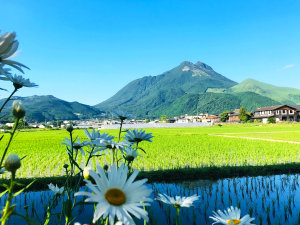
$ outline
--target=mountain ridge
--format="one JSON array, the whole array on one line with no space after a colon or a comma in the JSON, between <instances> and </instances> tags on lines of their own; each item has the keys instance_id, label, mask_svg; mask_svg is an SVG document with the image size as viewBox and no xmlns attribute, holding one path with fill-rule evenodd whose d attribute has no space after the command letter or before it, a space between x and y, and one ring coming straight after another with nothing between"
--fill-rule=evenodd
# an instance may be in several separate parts
<instances>
[{"instance_id":1,"label":"mountain ridge","mask_svg":"<svg viewBox=\"0 0 300 225\"><path fill-rule=\"evenodd\" d=\"M1 117L0 121L13 121L11 110L12 104L14 100L21 100L26 111L26 115L25 116L27 121L36 121L41 122L47 120L75 120L92 118L96 117L100 117L105 113L91 106L74 101L75 102L69 102L58 98L52 95L35 95L26 97L14 96L7 104L4 108L2 114L5 115ZM5 99L0 99L0 104L4 103Z\"/></svg>"},{"instance_id":2,"label":"mountain ridge","mask_svg":"<svg viewBox=\"0 0 300 225\"><path fill-rule=\"evenodd\" d=\"M237 88L239 84L214 71L212 67L199 61L195 63L184 61L170 70L156 76L147 76L132 81L126 85L114 95L101 103L95 105L95 107L104 111L110 111L116 109L127 111L137 115L137 117L158 117L164 114L171 116L185 114L191 114L195 113L195 107L199 111L218 114L225 110L232 110L244 106L249 110L253 110L259 107L283 103L276 99L253 92L246 89L244 90ZM198 101L201 99L204 104Z\"/></svg>"},{"instance_id":3,"label":"mountain ridge","mask_svg":"<svg viewBox=\"0 0 300 225\"><path fill-rule=\"evenodd\" d=\"M281 87L274 85L255 80L255 79L248 78L242 82L234 86L229 89L229 92L235 92L233 93L243 92L247 91L256 93L270 98L283 104L292 104L296 105L300 104L300 90L295 88L283 87Z\"/></svg>"},{"instance_id":4,"label":"mountain ridge","mask_svg":"<svg viewBox=\"0 0 300 225\"><path fill-rule=\"evenodd\" d=\"M233 110L242 106L251 111L257 108L267 106L285 104L295 105L300 104L300 90L295 88L279 87L249 78L239 84L214 71L212 67L199 61L195 63L184 61L177 66L167 71L156 76L145 76L130 82L110 98L94 106L83 104L76 101L69 102L58 98L52 95L36 95L25 97L14 97L14 99L22 100L27 111L26 115L26 119L39 121L52 120L73 120L95 118L103 118L107 117L108 113L115 110L123 110L136 115L139 118L156 118L166 114L168 116L178 116L184 114L206 113L213 114L218 114L226 110ZM11 106L12 100L3 111L5 115L0 121L11 119ZM3 103L4 99L1 99L0 104Z\"/></svg>"}]
</instances>

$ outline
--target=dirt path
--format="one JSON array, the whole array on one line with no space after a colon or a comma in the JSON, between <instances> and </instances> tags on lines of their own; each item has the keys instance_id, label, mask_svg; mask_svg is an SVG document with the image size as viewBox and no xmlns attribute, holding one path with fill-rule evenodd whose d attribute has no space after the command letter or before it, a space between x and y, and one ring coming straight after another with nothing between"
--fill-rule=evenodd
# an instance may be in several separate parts
<instances>
[{"instance_id":1,"label":"dirt path","mask_svg":"<svg viewBox=\"0 0 300 225\"><path fill-rule=\"evenodd\" d=\"M300 142L292 141L283 140L267 139L263 138L247 137L239 136L235 136L220 134L209 134L207 135L216 136L222 137L235 138L239 139L256 140L266 141L273 142L288 143L295 144L300 144Z\"/></svg>"}]
</instances>

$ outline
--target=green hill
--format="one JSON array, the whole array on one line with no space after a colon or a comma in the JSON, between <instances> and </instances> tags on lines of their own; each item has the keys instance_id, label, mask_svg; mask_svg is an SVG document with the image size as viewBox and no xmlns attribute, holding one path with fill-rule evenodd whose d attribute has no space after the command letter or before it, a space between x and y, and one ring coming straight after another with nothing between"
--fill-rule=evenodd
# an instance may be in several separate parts
<instances>
[{"instance_id":1,"label":"green hill","mask_svg":"<svg viewBox=\"0 0 300 225\"><path fill-rule=\"evenodd\" d=\"M91 106L86 105L76 102L68 102L57 98L51 95L40 96L34 95L36 96L24 97L14 97L13 100L21 100L26 110L26 121L43 121L48 120L46 121L63 120L74 120L92 118L96 117L100 117L103 113L103 112ZM13 120L11 113L11 106L13 101L10 101L6 106L3 111L0 121L4 122ZM0 104L3 104L4 99L0 100Z\"/></svg>"},{"instance_id":2,"label":"green hill","mask_svg":"<svg viewBox=\"0 0 300 225\"><path fill-rule=\"evenodd\" d=\"M279 102L252 92L234 93L236 92L228 93L231 88L238 86L237 83L227 78L216 72L209 66L201 62L193 63L185 61L178 66L169 71L157 76L150 76L132 81L113 96L107 100L95 106L104 111L111 111L118 109L130 112L140 118L149 117L158 117L165 114L169 116L178 116L184 114L195 114L198 112L205 112L213 114L217 114L227 110L232 110L243 106L249 110L253 110L259 107L280 104Z\"/></svg>"},{"instance_id":3,"label":"green hill","mask_svg":"<svg viewBox=\"0 0 300 225\"><path fill-rule=\"evenodd\" d=\"M121 109L129 111L138 116L142 118L146 115L149 117L158 117L165 114L169 117L172 117L186 114L190 115L200 113L219 114L224 111L238 109L243 105L247 110L252 111L260 107L271 105L276 105L281 104L269 98L261 96L255 93L247 92L243 93L234 94L212 93L190 94L186 94L180 97L171 103L165 103L153 108L136 108L136 110L131 110L128 108L123 108Z\"/></svg>"},{"instance_id":4,"label":"green hill","mask_svg":"<svg viewBox=\"0 0 300 225\"><path fill-rule=\"evenodd\" d=\"M243 92L253 92L270 98L283 104L287 104L298 105L300 104L300 91L299 89L284 87L280 87L261 82L252 79L248 79L230 88L229 91L232 92L236 93Z\"/></svg>"}]
</instances>

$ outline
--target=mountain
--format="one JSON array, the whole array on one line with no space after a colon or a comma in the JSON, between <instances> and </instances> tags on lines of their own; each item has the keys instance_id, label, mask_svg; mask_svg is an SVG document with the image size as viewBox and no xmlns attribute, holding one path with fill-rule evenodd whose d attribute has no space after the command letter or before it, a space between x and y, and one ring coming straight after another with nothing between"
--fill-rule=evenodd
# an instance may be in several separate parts
<instances>
[{"instance_id":1,"label":"mountain","mask_svg":"<svg viewBox=\"0 0 300 225\"><path fill-rule=\"evenodd\" d=\"M36 95L28 97L13 97L13 100L21 100L26 111L26 120L29 121L39 121L39 122L47 120L47 121L60 120L73 120L100 117L103 112L91 106L86 105L76 102L68 102L57 98L51 95L39 96ZM10 101L5 107L2 114L1 121L8 121L12 119L11 108L13 101ZM2 105L5 99L0 99L0 105Z\"/></svg>"},{"instance_id":2,"label":"mountain","mask_svg":"<svg viewBox=\"0 0 300 225\"><path fill-rule=\"evenodd\" d=\"M158 76L148 76L132 81L110 98L94 107L104 111L112 111L117 109L127 111L134 114L139 118L150 117L158 117L165 114L168 116L178 116L184 114L194 114L198 112L220 113L226 110L232 110L244 106L249 110L253 110L259 107L280 104L279 102L252 92L234 93L226 93L233 87L238 85L237 83L216 72L209 66L201 62L193 63L185 61L178 66ZM208 90L214 90L220 93L212 93Z\"/></svg>"},{"instance_id":3,"label":"mountain","mask_svg":"<svg viewBox=\"0 0 300 225\"><path fill-rule=\"evenodd\" d=\"M258 81L253 79L248 79L230 88L229 91L236 93L243 92L253 92L270 98L283 104L287 104L298 105L300 104L300 91L299 89L284 87L280 87L261 82Z\"/></svg>"},{"instance_id":4,"label":"mountain","mask_svg":"<svg viewBox=\"0 0 300 225\"><path fill-rule=\"evenodd\" d=\"M103 110L125 109L134 112L142 110L146 115L148 109L153 109L159 107L164 104L172 104L177 99L187 94L196 93L204 93L209 88L228 88L238 84L216 72L209 66L200 62L194 64L190 62L184 61L178 66L158 76L148 76L133 81L128 84L113 96L107 100L95 106L99 109Z\"/></svg>"}]
</instances>

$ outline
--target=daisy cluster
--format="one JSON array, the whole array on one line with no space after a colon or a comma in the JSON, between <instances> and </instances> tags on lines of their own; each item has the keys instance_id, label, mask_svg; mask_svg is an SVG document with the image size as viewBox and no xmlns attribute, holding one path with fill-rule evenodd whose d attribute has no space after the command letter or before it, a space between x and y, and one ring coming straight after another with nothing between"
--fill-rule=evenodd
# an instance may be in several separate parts
<instances>
[{"instance_id":1,"label":"daisy cluster","mask_svg":"<svg viewBox=\"0 0 300 225\"><path fill-rule=\"evenodd\" d=\"M127 130L123 141L114 141L115 137L110 135L107 133L103 133L101 134L99 130L97 132L94 128L90 133L87 129L84 129L84 132L88 140L82 141L81 142L79 138L72 142L72 141L66 137L62 144L67 146L67 151L69 152L73 149L77 153L79 150L82 155L86 154L83 148L88 147L91 149L86 151L92 156L96 156L100 153L105 152L105 154L110 153L110 150L119 150L122 154L124 159L128 162L132 162L139 155L138 151L138 147L134 146L143 141L152 142L153 137L151 133L146 133L144 130L140 129Z\"/></svg>"},{"instance_id":2,"label":"daisy cluster","mask_svg":"<svg viewBox=\"0 0 300 225\"><path fill-rule=\"evenodd\" d=\"M135 171L128 177L128 167L123 164L118 168L114 163L107 172L102 167L98 165L96 171L91 170L90 175L94 182L85 179L86 187L92 192L82 191L75 193L75 196L86 196L85 201L95 203L95 208L93 220L94 224L100 219L109 221L110 225L118 224L131 225L135 225L134 218L142 219L147 222L149 220L147 211L145 210L145 206L150 206L150 204L153 200L150 197L152 190L147 188L146 183L147 179L135 181L136 178L139 172ZM223 212L219 210L210 217L215 223L234 225L255 225L251 223L254 219L247 215L241 218L241 210L232 206ZM196 195L187 197L183 196L178 196L172 197L165 194L158 194L156 200L172 206L178 210L183 207L190 207L194 206L194 203L199 200L200 196Z\"/></svg>"}]
</instances>

